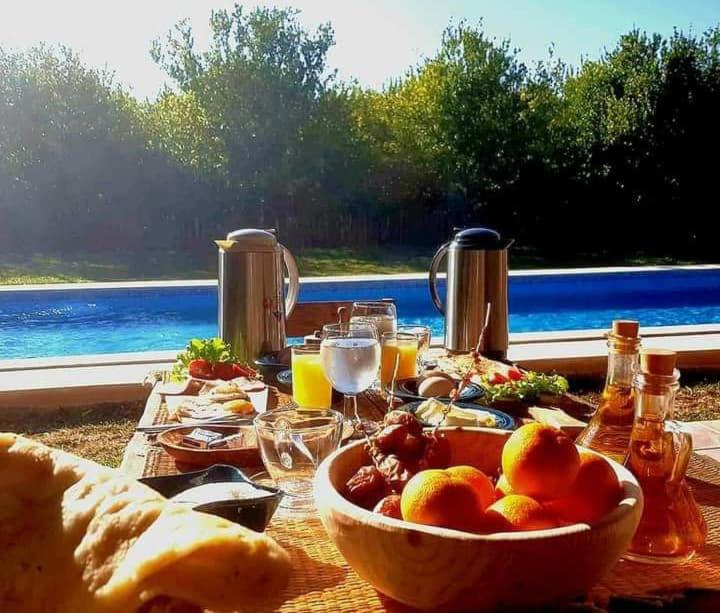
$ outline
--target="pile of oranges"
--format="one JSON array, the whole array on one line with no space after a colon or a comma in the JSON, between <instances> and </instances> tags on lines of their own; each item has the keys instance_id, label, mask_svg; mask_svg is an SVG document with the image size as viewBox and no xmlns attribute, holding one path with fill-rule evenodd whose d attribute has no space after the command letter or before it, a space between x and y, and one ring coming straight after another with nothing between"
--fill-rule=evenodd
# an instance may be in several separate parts
<instances>
[{"instance_id":1,"label":"pile of oranges","mask_svg":"<svg viewBox=\"0 0 720 613\"><path fill-rule=\"evenodd\" d=\"M457 466L445 469L422 470L409 480L400 497L398 513L404 520L429 525L481 533L545 529L575 523L592 523L604 516L618 504L622 490L615 473L606 459L592 452L578 450L571 439L560 430L548 425L533 423L522 426L507 439L502 454L502 473L496 483L480 470L469 466Z\"/></svg>"}]
</instances>

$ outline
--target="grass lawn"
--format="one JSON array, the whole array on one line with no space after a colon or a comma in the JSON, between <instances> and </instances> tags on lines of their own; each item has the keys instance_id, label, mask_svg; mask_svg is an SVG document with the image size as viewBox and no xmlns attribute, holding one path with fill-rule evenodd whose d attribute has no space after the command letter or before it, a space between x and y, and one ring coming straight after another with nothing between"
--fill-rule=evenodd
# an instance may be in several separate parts
<instances>
[{"instance_id":1,"label":"grass lawn","mask_svg":"<svg viewBox=\"0 0 720 613\"><path fill-rule=\"evenodd\" d=\"M0 285L12 285L36 283L85 282L217 278L217 255L210 247L207 253L201 255L145 252L108 255L87 254L63 255L38 254L32 255L0 254ZM346 248L298 250L295 254L301 275L309 276L380 274L423 272L428 271L434 248L374 248L355 250ZM510 267L516 269L531 268L612 265L652 265L689 264L695 262L668 258L635 257L618 259L592 254L559 261L547 259L522 249L515 249L510 251Z\"/></svg>"},{"instance_id":2,"label":"grass lawn","mask_svg":"<svg viewBox=\"0 0 720 613\"><path fill-rule=\"evenodd\" d=\"M47 445L61 449L112 467L119 466L124 450L132 435L145 403L137 402L124 404L102 404L90 407L74 408L66 408L55 411L8 409L0 412L0 431L23 434Z\"/></svg>"},{"instance_id":3,"label":"grass lawn","mask_svg":"<svg viewBox=\"0 0 720 613\"><path fill-rule=\"evenodd\" d=\"M142 412L142 402L116 405L98 405L93 407L66 409L53 413L14 410L0 412L0 430L21 433L47 444L112 467L117 467L121 461L124 449L131 437L136 423ZM693 382L679 391L676 403L676 418L684 421L720 419L720 379L702 379ZM597 402L600 383L584 382L580 389L579 384L570 384L573 390L582 389L578 395L593 402Z\"/></svg>"}]
</instances>

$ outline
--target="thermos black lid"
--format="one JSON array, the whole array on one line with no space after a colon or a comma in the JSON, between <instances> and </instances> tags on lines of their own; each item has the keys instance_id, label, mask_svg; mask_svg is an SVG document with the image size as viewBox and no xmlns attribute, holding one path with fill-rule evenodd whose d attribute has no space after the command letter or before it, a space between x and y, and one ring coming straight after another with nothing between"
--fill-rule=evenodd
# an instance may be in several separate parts
<instances>
[{"instance_id":1,"label":"thermos black lid","mask_svg":"<svg viewBox=\"0 0 720 613\"><path fill-rule=\"evenodd\" d=\"M512 244L513 240L502 237L497 231L487 228L478 227L476 228L467 228L459 231L453 236L452 246L463 249L492 250L502 250L507 248Z\"/></svg>"}]
</instances>

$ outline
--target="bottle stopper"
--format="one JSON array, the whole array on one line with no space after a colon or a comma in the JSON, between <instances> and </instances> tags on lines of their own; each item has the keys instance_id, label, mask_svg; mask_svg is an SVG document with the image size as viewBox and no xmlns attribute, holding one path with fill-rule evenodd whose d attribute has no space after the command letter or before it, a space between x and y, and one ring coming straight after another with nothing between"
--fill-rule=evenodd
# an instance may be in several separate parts
<instances>
[{"instance_id":1,"label":"bottle stopper","mask_svg":"<svg viewBox=\"0 0 720 613\"><path fill-rule=\"evenodd\" d=\"M677 354L673 351L662 349L646 349L641 351L640 356L641 369L642 373L665 376L672 376L675 368Z\"/></svg>"},{"instance_id":2,"label":"bottle stopper","mask_svg":"<svg viewBox=\"0 0 720 613\"><path fill-rule=\"evenodd\" d=\"M612 323L612 335L630 338L637 338L639 331L639 322L634 320L614 320Z\"/></svg>"}]
</instances>

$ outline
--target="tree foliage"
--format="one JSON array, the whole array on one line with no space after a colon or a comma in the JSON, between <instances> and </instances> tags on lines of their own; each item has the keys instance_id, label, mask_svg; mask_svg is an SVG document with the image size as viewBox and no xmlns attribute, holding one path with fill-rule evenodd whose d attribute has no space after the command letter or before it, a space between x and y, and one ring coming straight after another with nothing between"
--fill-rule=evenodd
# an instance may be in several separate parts
<instances>
[{"instance_id":1,"label":"tree foliage","mask_svg":"<svg viewBox=\"0 0 720 613\"><path fill-rule=\"evenodd\" d=\"M697 36L676 32L668 38L631 30L599 58L572 69L552 57L529 68L521 62L509 41L490 40L481 27L461 22L446 28L439 51L378 92L338 81L326 60L335 37L329 23L310 32L301 27L294 9L246 9L238 5L231 11L213 11L210 20L212 39L207 49L198 49L189 24L182 22L152 46L152 56L175 83L152 102L138 102L114 83L111 74L87 68L70 49L41 47L24 52L0 51L0 245L13 251L86 249L138 252L151 248L207 251L210 240L237 226L277 226L286 244L324 246L397 243L438 244L457 225L488 224L516 237L519 244L562 258L581 251L622 256L634 252L712 259L719 216L714 194L714 148L720 137L720 29Z\"/></svg>"}]
</instances>

